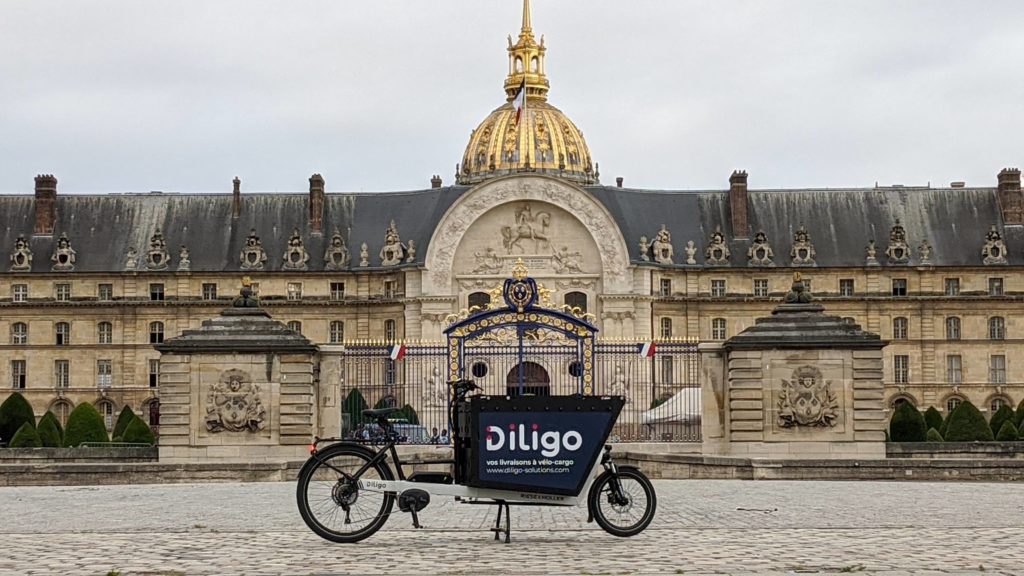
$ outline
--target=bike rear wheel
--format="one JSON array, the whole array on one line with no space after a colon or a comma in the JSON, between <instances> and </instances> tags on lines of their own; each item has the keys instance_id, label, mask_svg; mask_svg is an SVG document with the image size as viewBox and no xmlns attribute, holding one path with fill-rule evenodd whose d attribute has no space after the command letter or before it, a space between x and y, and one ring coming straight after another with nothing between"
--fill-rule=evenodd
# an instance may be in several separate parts
<instances>
[{"instance_id":1,"label":"bike rear wheel","mask_svg":"<svg viewBox=\"0 0 1024 576\"><path fill-rule=\"evenodd\" d=\"M300 515L309 528L324 539L340 543L354 543L369 537L383 526L393 508L395 493L360 490L357 480L393 480L394 476L389 466L384 462L379 462L369 467L356 479L357 472L372 459L373 453L362 447L341 444L328 447L309 459L299 473L297 487L297 498Z\"/></svg>"},{"instance_id":2,"label":"bike rear wheel","mask_svg":"<svg viewBox=\"0 0 1024 576\"><path fill-rule=\"evenodd\" d=\"M610 534L620 537L628 537L636 535L645 529L653 519L656 507L656 496L653 486L647 477L637 469L627 468L619 468L616 473L606 472L598 477L592 490L589 505L594 518L600 527Z\"/></svg>"}]
</instances>

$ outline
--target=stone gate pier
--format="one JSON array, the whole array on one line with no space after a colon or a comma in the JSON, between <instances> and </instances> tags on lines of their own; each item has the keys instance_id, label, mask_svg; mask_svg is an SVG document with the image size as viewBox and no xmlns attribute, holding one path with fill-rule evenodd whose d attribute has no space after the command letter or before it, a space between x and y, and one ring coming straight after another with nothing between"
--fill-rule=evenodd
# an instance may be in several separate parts
<instances>
[{"instance_id":1,"label":"stone gate pier","mask_svg":"<svg viewBox=\"0 0 1024 576\"><path fill-rule=\"evenodd\" d=\"M887 421L884 409L882 349L888 344L876 334L865 332L859 326L825 314L822 306L815 303L797 273L791 290L770 317L758 319L754 325L721 344L702 344L703 454L776 459L885 458L884 433Z\"/></svg>"}]
</instances>

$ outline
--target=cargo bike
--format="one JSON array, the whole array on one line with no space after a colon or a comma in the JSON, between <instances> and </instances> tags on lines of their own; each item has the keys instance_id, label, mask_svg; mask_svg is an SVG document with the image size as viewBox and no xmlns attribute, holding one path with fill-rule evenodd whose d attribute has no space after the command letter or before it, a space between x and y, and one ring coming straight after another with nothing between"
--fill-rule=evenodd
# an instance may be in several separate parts
<instances>
[{"instance_id":1,"label":"cargo bike","mask_svg":"<svg viewBox=\"0 0 1024 576\"><path fill-rule=\"evenodd\" d=\"M378 448L339 439L315 439L310 449L311 456L298 475L297 498L300 515L311 530L329 541L352 544L371 536L386 523L397 501L399 510L411 514L413 525L420 529L419 515L431 502L432 497L453 497L457 503L498 506L493 537L510 542L510 506L587 506L589 519L614 536L627 537L641 533L652 521L656 507L656 492L647 477L638 468L616 464L606 441L625 401L620 396L502 396L470 395L479 390L471 379L449 382L452 398L449 417L453 427L454 457L449 460L402 460L395 447L399 437L387 419L396 409L363 410L364 415L377 421L387 438ZM451 472L416 472L406 476L403 466L447 464Z\"/></svg>"}]
</instances>

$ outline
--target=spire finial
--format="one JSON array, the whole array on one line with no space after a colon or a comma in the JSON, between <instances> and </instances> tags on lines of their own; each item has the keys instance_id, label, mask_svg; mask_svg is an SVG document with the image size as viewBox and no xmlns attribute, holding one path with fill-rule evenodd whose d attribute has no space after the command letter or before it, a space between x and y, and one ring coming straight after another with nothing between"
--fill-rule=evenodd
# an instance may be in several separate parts
<instances>
[{"instance_id":1,"label":"spire finial","mask_svg":"<svg viewBox=\"0 0 1024 576\"><path fill-rule=\"evenodd\" d=\"M532 16L530 0L523 0L522 28L517 41L513 43L510 35L508 48L509 58L509 73L504 85L508 102L513 101L519 94L525 84L527 88L526 95L530 100L545 100L549 85L545 73L544 61L546 49L543 43L538 44L532 32Z\"/></svg>"},{"instance_id":2,"label":"spire finial","mask_svg":"<svg viewBox=\"0 0 1024 576\"><path fill-rule=\"evenodd\" d=\"M521 35L532 35L530 0L524 0L523 5L522 26Z\"/></svg>"}]
</instances>

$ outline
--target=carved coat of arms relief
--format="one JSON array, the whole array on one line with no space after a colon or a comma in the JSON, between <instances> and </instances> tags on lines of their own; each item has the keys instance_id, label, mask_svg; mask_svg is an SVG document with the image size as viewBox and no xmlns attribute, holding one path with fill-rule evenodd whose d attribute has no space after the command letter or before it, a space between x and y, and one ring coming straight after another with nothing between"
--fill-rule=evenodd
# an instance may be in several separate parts
<instances>
[{"instance_id":1,"label":"carved coat of arms relief","mask_svg":"<svg viewBox=\"0 0 1024 576\"><path fill-rule=\"evenodd\" d=\"M839 403L836 393L832 390L831 381L825 380L820 370L814 366L804 365L795 369L790 380L782 379L782 387L778 397L778 425L784 428L801 427L833 427L837 424Z\"/></svg>"},{"instance_id":2,"label":"carved coat of arms relief","mask_svg":"<svg viewBox=\"0 0 1024 576\"><path fill-rule=\"evenodd\" d=\"M207 430L214 433L225 431L230 432L257 432L266 428L267 414L260 398L260 387L252 382L248 373L234 369L223 372L218 382L211 385L207 398L205 422Z\"/></svg>"}]
</instances>

